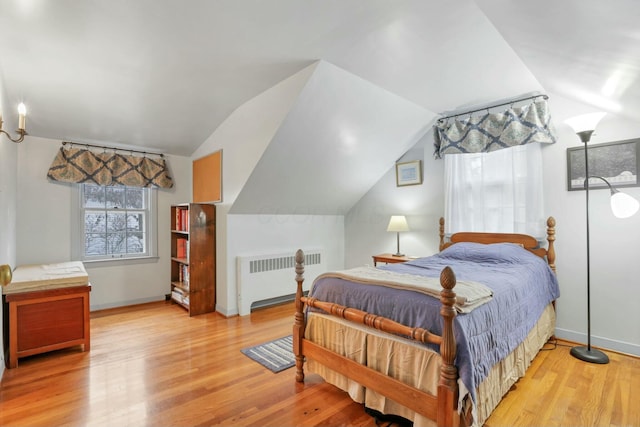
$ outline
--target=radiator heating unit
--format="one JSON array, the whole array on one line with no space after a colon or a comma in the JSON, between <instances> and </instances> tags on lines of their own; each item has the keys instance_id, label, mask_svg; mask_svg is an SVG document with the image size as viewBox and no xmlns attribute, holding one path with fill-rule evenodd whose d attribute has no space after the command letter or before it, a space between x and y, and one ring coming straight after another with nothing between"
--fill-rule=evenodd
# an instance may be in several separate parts
<instances>
[{"instance_id":1,"label":"radiator heating unit","mask_svg":"<svg viewBox=\"0 0 640 427\"><path fill-rule=\"evenodd\" d=\"M295 294L297 285L295 279L295 255L296 249L286 253L276 253L260 255L242 256L237 256L237 289L238 311L241 316L249 314L252 309L263 307L295 299ZM324 258L322 250L317 249L303 250L305 257L305 267L303 291L307 292L317 276L326 271Z\"/></svg>"}]
</instances>

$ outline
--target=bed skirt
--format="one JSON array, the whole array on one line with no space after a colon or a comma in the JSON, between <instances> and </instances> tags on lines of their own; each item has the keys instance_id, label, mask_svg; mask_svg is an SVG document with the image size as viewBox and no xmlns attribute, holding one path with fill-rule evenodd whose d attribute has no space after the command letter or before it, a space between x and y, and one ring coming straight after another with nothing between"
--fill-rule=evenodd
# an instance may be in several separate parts
<instances>
[{"instance_id":1,"label":"bed skirt","mask_svg":"<svg viewBox=\"0 0 640 427\"><path fill-rule=\"evenodd\" d=\"M442 361L439 354L415 343L359 325L351 324L339 318L317 313L308 313L305 337L310 340L348 358L436 396ZM460 380L459 408L466 410L471 406L475 426L482 426L491 413L516 381L523 376L537 353L554 333L556 316L553 305L549 304L525 340L504 359L493 367L489 375L479 386L477 392L477 404L473 406L468 392ZM387 398L376 392L366 389L356 382L321 365L313 360L307 360L306 371L318 374L327 382L347 392L354 401L386 414L396 414L413 421L415 427L425 427L436 426L435 421L426 418Z\"/></svg>"}]
</instances>

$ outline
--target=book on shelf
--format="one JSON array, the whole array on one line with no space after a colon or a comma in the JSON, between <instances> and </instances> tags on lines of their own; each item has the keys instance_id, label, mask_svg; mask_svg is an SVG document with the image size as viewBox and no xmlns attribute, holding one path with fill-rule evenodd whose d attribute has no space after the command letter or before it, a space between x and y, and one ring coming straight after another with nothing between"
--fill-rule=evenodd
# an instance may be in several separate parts
<instances>
[{"instance_id":1,"label":"book on shelf","mask_svg":"<svg viewBox=\"0 0 640 427\"><path fill-rule=\"evenodd\" d=\"M186 209L181 209L181 226L183 231L188 232L189 230L189 211Z\"/></svg>"},{"instance_id":2,"label":"book on shelf","mask_svg":"<svg viewBox=\"0 0 640 427\"><path fill-rule=\"evenodd\" d=\"M188 302L188 296L185 296L185 295L180 289L176 288L174 288L171 293L171 295L172 299L179 302L184 304L185 302L185 297Z\"/></svg>"},{"instance_id":3,"label":"book on shelf","mask_svg":"<svg viewBox=\"0 0 640 427\"><path fill-rule=\"evenodd\" d=\"M189 266L187 265L180 265L178 269L178 273L177 282L181 285L179 285L183 290L188 291L190 283L189 282Z\"/></svg>"},{"instance_id":4,"label":"book on shelf","mask_svg":"<svg viewBox=\"0 0 640 427\"><path fill-rule=\"evenodd\" d=\"M187 289L189 289L189 271L190 267L187 265L183 265L181 266L182 274L182 280L183 286Z\"/></svg>"},{"instance_id":5,"label":"book on shelf","mask_svg":"<svg viewBox=\"0 0 640 427\"><path fill-rule=\"evenodd\" d=\"M188 259L188 240L184 238L177 238L176 241L176 257Z\"/></svg>"},{"instance_id":6,"label":"book on shelf","mask_svg":"<svg viewBox=\"0 0 640 427\"><path fill-rule=\"evenodd\" d=\"M189 213L188 209L176 208L175 211L175 230L180 231L189 232Z\"/></svg>"}]
</instances>

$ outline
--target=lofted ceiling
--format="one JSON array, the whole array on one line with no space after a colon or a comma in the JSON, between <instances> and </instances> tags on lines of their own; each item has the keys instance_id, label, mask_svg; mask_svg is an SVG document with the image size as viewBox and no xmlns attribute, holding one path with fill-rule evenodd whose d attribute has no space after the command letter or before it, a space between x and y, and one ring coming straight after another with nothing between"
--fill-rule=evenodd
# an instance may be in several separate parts
<instances>
[{"instance_id":1,"label":"lofted ceiling","mask_svg":"<svg viewBox=\"0 0 640 427\"><path fill-rule=\"evenodd\" d=\"M635 21L640 14L640 3L633 0L617 0L613 3L596 0L517 2L506 0L391 1L385 0L189 0L118 0L0 0L0 76L4 81L6 109L24 101L28 108L28 131L33 136L140 146L180 155L190 155L238 106L319 59L326 61L437 114L544 90L585 98L592 103L601 100L604 105L637 115L640 108L638 86L640 30ZM597 94L611 78L620 82L610 95ZM8 119L14 111L3 112Z\"/></svg>"},{"instance_id":2,"label":"lofted ceiling","mask_svg":"<svg viewBox=\"0 0 640 427\"><path fill-rule=\"evenodd\" d=\"M618 114L637 121L640 116L640 24L640 2L633 0L617 0L609 2L589 0L517 2L501 0L477 0L479 7L547 92L614 114Z\"/></svg>"},{"instance_id":3,"label":"lofted ceiling","mask_svg":"<svg viewBox=\"0 0 640 427\"><path fill-rule=\"evenodd\" d=\"M254 213L258 208L260 213L317 214L346 214L357 201L427 132L427 125L435 116L423 108L327 62L321 61L309 67L312 72L297 95L295 104L288 112L231 208L229 213Z\"/></svg>"},{"instance_id":4,"label":"lofted ceiling","mask_svg":"<svg viewBox=\"0 0 640 427\"><path fill-rule=\"evenodd\" d=\"M549 91L615 112L637 117L640 112L640 28L636 22L640 12L640 1L618 0L612 3L593 0L518 2L506 0L395 1L379 0L264 0L138 0L132 1L76 0L0 0L0 72L9 108L23 101L29 107L28 131L33 136L140 146L180 155L190 155L236 107L319 59L326 61L437 114L539 91ZM4 111L5 118L12 117L13 112Z\"/></svg>"},{"instance_id":5,"label":"lofted ceiling","mask_svg":"<svg viewBox=\"0 0 640 427\"><path fill-rule=\"evenodd\" d=\"M507 0L269 0L0 0L0 89L6 130L13 130L17 120L14 109L20 101L28 105L27 132L38 137L135 148L189 157L238 107L318 61L334 69L302 93L290 115L276 134L274 148L265 152L264 162L309 138L316 145L341 138L338 128L327 125L341 120L351 111L350 125L354 135L365 135L371 145L361 144L360 156L373 151L395 162L399 147L383 151L395 139L403 150L439 114L457 112L534 93L549 93L609 112L632 117L640 116L640 25L640 3L636 0L577 0L528 2ZM395 103L406 108L408 128L376 137L372 131L390 123L378 120ZM261 170L269 167L261 161L248 183L255 182L246 197L260 192ZM323 95L323 89L338 88L347 81L357 82L340 97ZM335 203L339 210L352 203L357 193ZM314 160L336 163L326 150ZM371 98L349 96L365 89Z\"/></svg>"}]
</instances>

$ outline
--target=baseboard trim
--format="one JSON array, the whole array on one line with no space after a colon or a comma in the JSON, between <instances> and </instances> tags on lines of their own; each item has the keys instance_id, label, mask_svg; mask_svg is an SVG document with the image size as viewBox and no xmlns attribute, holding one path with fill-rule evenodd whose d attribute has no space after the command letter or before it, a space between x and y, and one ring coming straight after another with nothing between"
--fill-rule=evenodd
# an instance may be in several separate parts
<instances>
[{"instance_id":1,"label":"baseboard trim","mask_svg":"<svg viewBox=\"0 0 640 427\"><path fill-rule=\"evenodd\" d=\"M278 297L257 301L251 304L250 309L251 313L255 310L269 307L290 302L295 300L295 294L291 294ZM225 317L234 317L239 315L238 309L226 310L222 307L216 304L216 311L220 314ZM303 293L304 297L308 295L308 291L304 291Z\"/></svg>"},{"instance_id":2,"label":"baseboard trim","mask_svg":"<svg viewBox=\"0 0 640 427\"><path fill-rule=\"evenodd\" d=\"M252 311L258 309L264 308L281 304L288 302L295 301L295 294L296 293L292 294L276 297L255 302L251 304L250 309Z\"/></svg>"},{"instance_id":3,"label":"baseboard trim","mask_svg":"<svg viewBox=\"0 0 640 427\"><path fill-rule=\"evenodd\" d=\"M620 353L633 356L640 357L640 345L591 335L591 345L600 349L609 350ZM584 333L579 333L574 331L558 328L556 328L556 337L565 340L577 343L585 344L587 341L587 335Z\"/></svg>"},{"instance_id":4,"label":"baseboard trim","mask_svg":"<svg viewBox=\"0 0 640 427\"><path fill-rule=\"evenodd\" d=\"M165 295L159 295L159 296L130 300L104 304L92 305L90 307L90 312L103 310L113 308L117 308L132 305L144 304L145 303L161 301L165 301Z\"/></svg>"}]
</instances>

